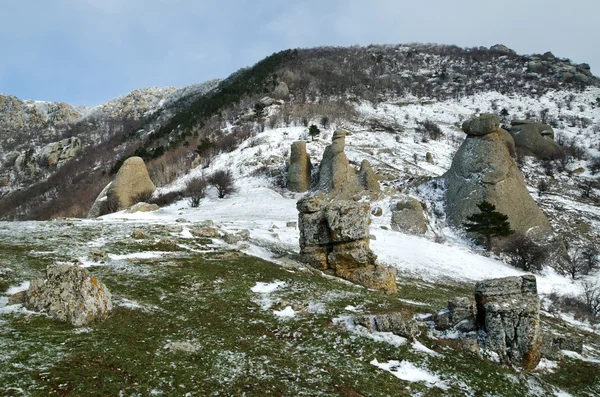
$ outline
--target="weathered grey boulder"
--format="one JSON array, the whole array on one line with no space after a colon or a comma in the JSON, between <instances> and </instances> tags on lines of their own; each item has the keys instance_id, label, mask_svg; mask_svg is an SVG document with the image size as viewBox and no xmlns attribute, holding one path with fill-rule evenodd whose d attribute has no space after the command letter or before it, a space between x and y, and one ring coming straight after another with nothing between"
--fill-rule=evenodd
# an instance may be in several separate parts
<instances>
[{"instance_id":1,"label":"weathered grey boulder","mask_svg":"<svg viewBox=\"0 0 600 397\"><path fill-rule=\"evenodd\" d=\"M486 115L482 121L469 121L466 128L470 131L492 131L484 135L468 135L454 157L451 167L444 175L447 191L445 199L447 218L451 224L461 227L469 215L478 212L476 205L485 200L496 206L496 210L507 215L512 229L517 233L522 234L541 242L553 236L553 232L546 217L528 193L523 175L511 157L499 128L493 129L498 123Z\"/></svg>"},{"instance_id":2,"label":"weathered grey boulder","mask_svg":"<svg viewBox=\"0 0 600 397\"><path fill-rule=\"evenodd\" d=\"M290 164L288 170L288 177L287 186L289 190L296 192L305 192L310 188L311 180L311 170L312 166L309 155L306 150L306 142L300 141L291 143Z\"/></svg>"},{"instance_id":3,"label":"weathered grey boulder","mask_svg":"<svg viewBox=\"0 0 600 397\"><path fill-rule=\"evenodd\" d=\"M519 277L510 277L487 280L477 283L475 289L475 298L477 306L477 322L480 329L480 344L482 348L496 353L504 363L521 367L527 370L535 368L541 357L542 341L540 323L540 302L537 294L536 277L531 275Z\"/></svg>"},{"instance_id":4,"label":"weathered grey boulder","mask_svg":"<svg viewBox=\"0 0 600 397\"><path fill-rule=\"evenodd\" d=\"M391 225L393 230L400 231L405 233L419 235L427 232L427 223L422 204L414 198L408 196L404 196L395 203L392 213Z\"/></svg>"},{"instance_id":5,"label":"weathered grey boulder","mask_svg":"<svg viewBox=\"0 0 600 397\"><path fill-rule=\"evenodd\" d=\"M109 182L103 189L99 194L95 200L87 215L87 218L94 218L98 217L102 215L103 206L104 206L107 199L107 194L109 189L113 182Z\"/></svg>"},{"instance_id":6,"label":"weathered grey boulder","mask_svg":"<svg viewBox=\"0 0 600 397\"><path fill-rule=\"evenodd\" d=\"M275 88L273 92L273 96L277 99L284 100L288 100L290 95L289 89L287 84L284 82L280 82Z\"/></svg>"},{"instance_id":7,"label":"weathered grey boulder","mask_svg":"<svg viewBox=\"0 0 600 397\"><path fill-rule=\"evenodd\" d=\"M388 313L382 313L374 315L370 314L357 316L353 319L354 323L366 328L369 332L390 332L396 335L407 338L411 341L419 334L419 330L415 321L411 319L407 319L401 312L390 312Z\"/></svg>"},{"instance_id":8,"label":"weathered grey boulder","mask_svg":"<svg viewBox=\"0 0 600 397\"><path fill-rule=\"evenodd\" d=\"M496 51L507 55L512 55L516 54L516 51L513 50L502 44L497 44L490 47L490 50Z\"/></svg>"},{"instance_id":9,"label":"weathered grey boulder","mask_svg":"<svg viewBox=\"0 0 600 397\"><path fill-rule=\"evenodd\" d=\"M150 193L154 192L155 187L148 174L146 167L142 158L138 157L129 157L123 164L119 170L113 182L107 192L107 199L118 203L117 211L125 209L135 204L134 200L138 195Z\"/></svg>"},{"instance_id":10,"label":"weathered grey boulder","mask_svg":"<svg viewBox=\"0 0 600 397\"><path fill-rule=\"evenodd\" d=\"M361 163L359 174L359 181L363 188L371 192L375 193L379 193L381 190L377 176L373 170L368 160L364 159Z\"/></svg>"},{"instance_id":11,"label":"weathered grey boulder","mask_svg":"<svg viewBox=\"0 0 600 397\"><path fill-rule=\"evenodd\" d=\"M475 315L475 303L472 298L466 297L458 297L448 301L448 307L432 316L437 330L442 330L453 329L462 332L470 332L476 330Z\"/></svg>"},{"instance_id":12,"label":"weathered grey boulder","mask_svg":"<svg viewBox=\"0 0 600 397\"><path fill-rule=\"evenodd\" d=\"M482 114L478 117L474 117L467 120L462 124L462 128L465 133L470 136L481 136L490 134L499 130L499 126L500 124L498 116L494 114Z\"/></svg>"},{"instance_id":13,"label":"weathered grey boulder","mask_svg":"<svg viewBox=\"0 0 600 397\"><path fill-rule=\"evenodd\" d=\"M300 255L302 261L323 271L368 287L389 292L397 292L395 269L381 266L376 263L376 257L369 247L369 226L370 220L368 204L342 200L335 200L331 201L321 196L307 196L298 201L300 240Z\"/></svg>"},{"instance_id":14,"label":"weathered grey boulder","mask_svg":"<svg viewBox=\"0 0 600 397\"><path fill-rule=\"evenodd\" d=\"M46 268L46 280L32 280L26 298L26 307L31 310L45 312L59 320L68 322L77 327L84 326L95 321L100 321L107 318L112 309L111 294L103 283L83 268L69 265L53 265Z\"/></svg>"},{"instance_id":15,"label":"weathered grey boulder","mask_svg":"<svg viewBox=\"0 0 600 397\"><path fill-rule=\"evenodd\" d=\"M542 159L550 159L555 157L560 154L561 150L560 146L554 141L554 132L551 126L530 120L516 120L511 123L510 133L516 145L526 150L526 153L531 154Z\"/></svg>"}]
</instances>

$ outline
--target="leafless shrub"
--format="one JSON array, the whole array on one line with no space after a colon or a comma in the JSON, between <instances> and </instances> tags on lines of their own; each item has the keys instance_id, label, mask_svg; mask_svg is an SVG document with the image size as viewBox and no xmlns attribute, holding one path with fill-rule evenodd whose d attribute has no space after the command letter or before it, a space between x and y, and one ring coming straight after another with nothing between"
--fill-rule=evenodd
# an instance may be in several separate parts
<instances>
[{"instance_id":1,"label":"leafless shrub","mask_svg":"<svg viewBox=\"0 0 600 397\"><path fill-rule=\"evenodd\" d=\"M132 202L135 203L143 202L147 203L150 199L152 196L153 192L151 191L146 191L135 195L135 196L132 197Z\"/></svg>"},{"instance_id":2,"label":"leafless shrub","mask_svg":"<svg viewBox=\"0 0 600 397\"><path fill-rule=\"evenodd\" d=\"M600 285L587 281L581 283L584 290L583 296L585 301L586 307L590 315L596 318L600 315Z\"/></svg>"},{"instance_id":3,"label":"leafless shrub","mask_svg":"<svg viewBox=\"0 0 600 397\"><path fill-rule=\"evenodd\" d=\"M509 264L525 271L532 272L538 272L541 268L546 258L546 254L545 250L528 237L521 234L518 234L511 237L508 243L506 252L509 257Z\"/></svg>"},{"instance_id":4,"label":"leafless shrub","mask_svg":"<svg viewBox=\"0 0 600 397\"><path fill-rule=\"evenodd\" d=\"M172 191L158 196L149 200L149 203L158 205L159 207L163 207L171 204L182 199L184 195L182 191Z\"/></svg>"},{"instance_id":5,"label":"leafless shrub","mask_svg":"<svg viewBox=\"0 0 600 397\"><path fill-rule=\"evenodd\" d=\"M207 181L202 177L197 177L189 180L186 185L185 193L189 200L191 207L198 207L201 200L205 197L206 189L208 185Z\"/></svg>"},{"instance_id":6,"label":"leafless shrub","mask_svg":"<svg viewBox=\"0 0 600 397\"><path fill-rule=\"evenodd\" d=\"M220 170L212 174L208 179L208 183L212 185L217 189L219 198L224 198L226 195L231 194L237 191L234 183L234 179L230 171L226 171Z\"/></svg>"}]
</instances>

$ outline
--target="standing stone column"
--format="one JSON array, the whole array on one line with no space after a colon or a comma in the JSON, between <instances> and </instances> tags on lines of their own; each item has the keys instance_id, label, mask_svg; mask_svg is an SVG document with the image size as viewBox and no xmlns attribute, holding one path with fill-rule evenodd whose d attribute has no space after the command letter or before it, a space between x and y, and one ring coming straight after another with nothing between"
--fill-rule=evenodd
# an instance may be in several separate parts
<instances>
[{"instance_id":1,"label":"standing stone column","mask_svg":"<svg viewBox=\"0 0 600 397\"><path fill-rule=\"evenodd\" d=\"M287 186L289 190L296 192L305 192L310 188L311 180L311 170L312 166L309 155L306 150L306 142L300 141L292 142L290 157L290 164L288 170L288 177Z\"/></svg>"},{"instance_id":2,"label":"standing stone column","mask_svg":"<svg viewBox=\"0 0 600 397\"><path fill-rule=\"evenodd\" d=\"M477 322L481 332L481 344L483 348L497 353L504 363L519 366L527 370L535 368L540 361L542 341L540 323L540 302L537 294L536 279L532 274L520 277L510 277L487 280L477 283L475 289L475 298L477 306Z\"/></svg>"}]
</instances>

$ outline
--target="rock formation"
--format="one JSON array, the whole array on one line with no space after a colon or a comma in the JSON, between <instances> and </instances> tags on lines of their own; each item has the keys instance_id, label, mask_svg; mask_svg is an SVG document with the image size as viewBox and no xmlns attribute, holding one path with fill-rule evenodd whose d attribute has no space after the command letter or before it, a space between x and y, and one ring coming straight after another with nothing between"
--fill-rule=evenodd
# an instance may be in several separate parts
<instances>
[{"instance_id":1,"label":"rock formation","mask_svg":"<svg viewBox=\"0 0 600 397\"><path fill-rule=\"evenodd\" d=\"M529 120L524 120L520 121L516 120L511 123L512 125L510 131L516 145L526 150L526 153L544 159L550 159L555 157L560 154L561 150L560 146L554 141L554 132L551 126L533 121Z\"/></svg>"},{"instance_id":2,"label":"rock formation","mask_svg":"<svg viewBox=\"0 0 600 397\"><path fill-rule=\"evenodd\" d=\"M499 126L499 120L496 115L486 114L463 122L463 130L467 133L467 137L455 155L451 167L443 177L446 183L447 191L445 201L448 219L454 226L461 226L467 220L467 216L477 212L477 204L485 200L496 206L496 210L507 215L512 229L519 233L539 241L545 240L553 234L548 220L528 193L522 174L510 156Z\"/></svg>"},{"instance_id":3,"label":"rock formation","mask_svg":"<svg viewBox=\"0 0 600 397\"><path fill-rule=\"evenodd\" d=\"M302 261L320 270L368 287L392 293L397 291L395 269L381 266L376 263L376 257L369 247L369 226L370 220L368 204L341 200L330 201L322 197L307 196L298 201L300 240L300 254Z\"/></svg>"},{"instance_id":4,"label":"rock formation","mask_svg":"<svg viewBox=\"0 0 600 397\"><path fill-rule=\"evenodd\" d=\"M343 130L336 130L333 135L331 144L325 149L319 171L319 181L316 189L342 199L350 199L355 195L365 190L372 194L379 194L379 183L370 165L366 160L361 164L361 168L358 175L353 167L350 166L347 156L344 152L345 146L345 137L351 133Z\"/></svg>"},{"instance_id":5,"label":"rock formation","mask_svg":"<svg viewBox=\"0 0 600 397\"><path fill-rule=\"evenodd\" d=\"M359 181L362 187L367 190L374 193L379 193L381 190L378 179L369 162L366 159L361 162L361 165L359 171Z\"/></svg>"},{"instance_id":6,"label":"rock formation","mask_svg":"<svg viewBox=\"0 0 600 397\"><path fill-rule=\"evenodd\" d=\"M154 192L155 186L150 179L146 167L142 158L138 157L129 157L122 165L107 192L107 197L109 201L119 202L117 210L122 210L128 208L135 203L134 198L139 195Z\"/></svg>"},{"instance_id":7,"label":"rock formation","mask_svg":"<svg viewBox=\"0 0 600 397\"><path fill-rule=\"evenodd\" d=\"M106 319L112 309L111 294L103 283L83 268L69 265L54 265L46 267L46 280L32 280L26 295L26 307L31 310L46 312L51 316L63 321L68 322L77 327L86 325L92 322Z\"/></svg>"},{"instance_id":8,"label":"rock formation","mask_svg":"<svg viewBox=\"0 0 600 397\"><path fill-rule=\"evenodd\" d=\"M289 190L297 192L305 192L310 188L311 178L311 170L312 166L309 155L306 150L306 142L300 141L291 143L290 164L288 170L288 177L287 186Z\"/></svg>"},{"instance_id":9,"label":"rock formation","mask_svg":"<svg viewBox=\"0 0 600 397\"><path fill-rule=\"evenodd\" d=\"M422 204L417 200L411 197L405 196L395 203L392 213L391 225L393 230L400 231L405 233L419 235L427 232L427 223Z\"/></svg>"},{"instance_id":10,"label":"rock formation","mask_svg":"<svg viewBox=\"0 0 600 397\"><path fill-rule=\"evenodd\" d=\"M535 276L528 275L520 277L509 277L482 281L476 284L475 291L475 298L477 306L477 322L480 329L480 343L483 348L498 354L502 362L522 367L527 370L535 368L540 360L542 344L540 321L540 302L538 297Z\"/></svg>"},{"instance_id":11,"label":"rock formation","mask_svg":"<svg viewBox=\"0 0 600 397\"><path fill-rule=\"evenodd\" d=\"M275 88L273 92L273 96L277 99L284 100L288 100L290 95L289 89L287 84L284 82L280 82Z\"/></svg>"},{"instance_id":12,"label":"rock formation","mask_svg":"<svg viewBox=\"0 0 600 397\"><path fill-rule=\"evenodd\" d=\"M38 162L40 164L47 167L59 167L74 158L81 152L82 148L81 140L77 137L72 137L46 145L37 156Z\"/></svg>"},{"instance_id":13,"label":"rock formation","mask_svg":"<svg viewBox=\"0 0 600 397\"><path fill-rule=\"evenodd\" d=\"M113 182L109 182L98 195L93 204L87 215L87 218L95 218L103 215L103 207L107 200L107 193Z\"/></svg>"},{"instance_id":14,"label":"rock formation","mask_svg":"<svg viewBox=\"0 0 600 397\"><path fill-rule=\"evenodd\" d=\"M470 332L476 330L475 313L475 303L472 298L466 297L458 297L448 301L448 307L434 315L434 321L436 329L441 330L453 329L460 332Z\"/></svg>"}]
</instances>

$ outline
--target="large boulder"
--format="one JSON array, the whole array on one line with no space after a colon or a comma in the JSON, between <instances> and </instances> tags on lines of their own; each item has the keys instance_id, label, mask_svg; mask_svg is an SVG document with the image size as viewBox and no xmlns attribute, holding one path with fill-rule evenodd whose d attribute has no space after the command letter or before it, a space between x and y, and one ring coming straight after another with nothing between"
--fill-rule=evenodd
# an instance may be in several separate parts
<instances>
[{"instance_id":1,"label":"large boulder","mask_svg":"<svg viewBox=\"0 0 600 397\"><path fill-rule=\"evenodd\" d=\"M290 164L288 170L288 177L287 186L289 190L297 192L305 192L310 188L311 180L311 170L312 166L309 155L306 150L306 142L300 141L291 143Z\"/></svg>"},{"instance_id":2,"label":"large boulder","mask_svg":"<svg viewBox=\"0 0 600 397\"><path fill-rule=\"evenodd\" d=\"M137 202L136 197L143 194L150 194L154 192L155 186L151 180L145 165L143 159L139 157L129 157L122 165L107 192L107 199L111 202L116 202L117 211L128 208Z\"/></svg>"},{"instance_id":3,"label":"large boulder","mask_svg":"<svg viewBox=\"0 0 600 397\"><path fill-rule=\"evenodd\" d=\"M528 193L522 174L510 155L498 125L498 117L494 115L485 115L479 118L472 119L463 126L468 135L454 157L451 167L443 176L447 189L445 200L448 221L459 228L471 214L478 212L477 204L485 200L496 206L496 210L507 215L512 229L517 233L525 235L539 242L544 241L553 236L553 232L546 217Z\"/></svg>"},{"instance_id":4,"label":"large boulder","mask_svg":"<svg viewBox=\"0 0 600 397\"><path fill-rule=\"evenodd\" d=\"M370 206L366 203L341 200L328 200L323 197L307 196L298 201L300 238L300 254L302 261L323 271L359 284L372 288L392 293L397 291L395 269L382 266L376 263L376 257L369 247L369 240Z\"/></svg>"},{"instance_id":5,"label":"large boulder","mask_svg":"<svg viewBox=\"0 0 600 397\"><path fill-rule=\"evenodd\" d=\"M77 327L84 326L96 321L100 321L107 318L112 309L111 294L103 283L83 268L69 265L53 265L46 268L46 280L32 280L26 295L26 307L31 310L45 312L59 320L68 322Z\"/></svg>"},{"instance_id":6,"label":"large boulder","mask_svg":"<svg viewBox=\"0 0 600 397\"><path fill-rule=\"evenodd\" d=\"M521 367L527 370L535 368L540 361L542 348L542 341L540 323L540 303L537 293L536 280L535 276L528 275L520 277L510 277L487 280L477 283L475 289L475 298L477 306L477 322L480 329L480 344L483 349L497 354L502 362Z\"/></svg>"},{"instance_id":7,"label":"large boulder","mask_svg":"<svg viewBox=\"0 0 600 397\"><path fill-rule=\"evenodd\" d=\"M400 231L405 233L419 235L427 232L427 222L422 204L417 199L407 196L405 196L396 202L392 211L391 225L393 230Z\"/></svg>"},{"instance_id":8,"label":"large boulder","mask_svg":"<svg viewBox=\"0 0 600 397\"><path fill-rule=\"evenodd\" d=\"M526 154L531 154L542 159L550 159L555 157L560 154L561 150L560 146L554 141L554 132L551 126L530 120L516 120L511 123L510 133L516 145L526 150Z\"/></svg>"}]
</instances>

